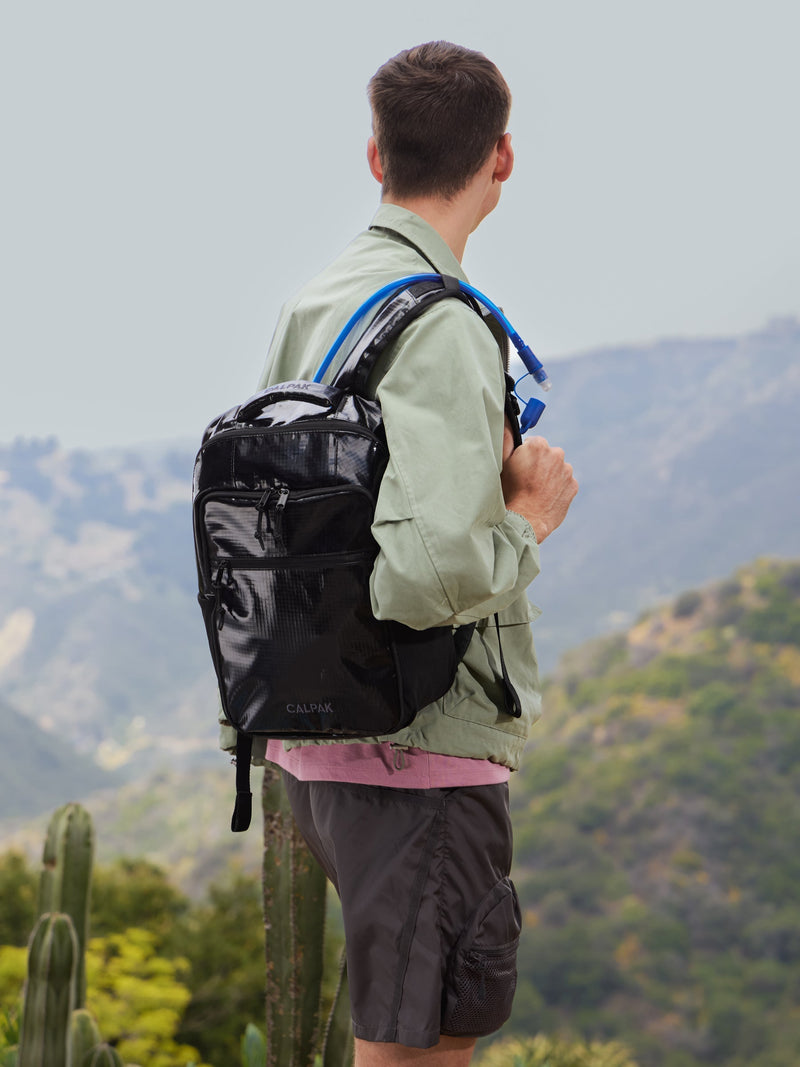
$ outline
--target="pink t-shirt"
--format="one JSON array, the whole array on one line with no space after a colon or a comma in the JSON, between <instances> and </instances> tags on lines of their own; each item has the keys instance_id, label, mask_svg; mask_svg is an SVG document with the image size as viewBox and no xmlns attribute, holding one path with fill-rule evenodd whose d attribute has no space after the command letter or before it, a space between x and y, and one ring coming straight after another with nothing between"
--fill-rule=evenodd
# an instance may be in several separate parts
<instances>
[{"instance_id":1,"label":"pink t-shirt","mask_svg":"<svg viewBox=\"0 0 800 1067\"><path fill-rule=\"evenodd\" d=\"M362 743L300 746L286 752L281 740L269 739L265 757L302 781L334 781L401 788L437 788L497 784L509 781L510 769L492 761L430 753L416 748L393 747L391 742L375 744Z\"/></svg>"}]
</instances>

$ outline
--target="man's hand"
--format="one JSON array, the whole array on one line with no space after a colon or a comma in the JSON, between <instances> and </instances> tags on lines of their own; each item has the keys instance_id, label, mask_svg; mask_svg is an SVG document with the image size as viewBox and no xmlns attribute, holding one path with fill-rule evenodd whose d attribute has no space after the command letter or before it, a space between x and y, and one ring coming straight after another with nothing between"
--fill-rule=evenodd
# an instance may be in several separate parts
<instances>
[{"instance_id":1,"label":"man's hand","mask_svg":"<svg viewBox=\"0 0 800 1067\"><path fill-rule=\"evenodd\" d=\"M507 509L522 515L532 526L539 544L561 524L578 490L578 485L571 465L566 463L563 450L550 446L543 437L531 437L514 450L510 429L506 427L503 449L502 489Z\"/></svg>"}]
</instances>

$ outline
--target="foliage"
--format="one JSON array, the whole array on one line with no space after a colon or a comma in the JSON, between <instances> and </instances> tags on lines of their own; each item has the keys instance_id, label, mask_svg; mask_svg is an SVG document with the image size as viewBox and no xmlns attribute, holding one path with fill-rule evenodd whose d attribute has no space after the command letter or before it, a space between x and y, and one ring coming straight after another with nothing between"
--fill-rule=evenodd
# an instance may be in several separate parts
<instances>
[{"instance_id":1,"label":"foliage","mask_svg":"<svg viewBox=\"0 0 800 1067\"><path fill-rule=\"evenodd\" d=\"M6 1067L6 1064L16 1063L16 1052L19 1040L20 1024L20 1013L17 1007L10 1008L0 1008L0 1067Z\"/></svg>"},{"instance_id":2,"label":"foliage","mask_svg":"<svg viewBox=\"0 0 800 1067\"><path fill-rule=\"evenodd\" d=\"M37 890L38 876L22 853L12 850L0 856L0 900L2 904L0 911L0 946L24 947L36 918Z\"/></svg>"},{"instance_id":3,"label":"foliage","mask_svg":"<svg viewBox=\"0 0 800 1067\"><path fill-rule=\"evenodd\" d=\"M119 858L112 864L95 868L92 885L91 929L95 936L104 936L134 927L147 930L154 935L156 945L160 951L171 938L175 924L188 913L189 901L171 883L165 871L150 861L143 859Z\"/></svg>"},{"instance_id":4,"label":"foliage","mask_svg":"<svg viewBox=\"0 0 800 1067\"><path fill-rule=\"evenodd\" d=\"M623 1039L641 1067L796 1067L800 1035L797 1007L800 984L800 853L794 846L800 833L800 566L765 561L740 572L735 579L653 612L624 637L573 656L545 690L545 715L511 793L516 839L515 875L524 917L517 1004L507 1031L515 1035L568 1030L596 1039Z\"/></svg>"},{"instance_id":5,"label":"foliage","mask_svg":"<svg viewBox=\"0 0 800 1067\"><path fill-rule=\"evenodd\" d=\"M25 979L27 963L27 949L14 946L0 946L0 1011L13 1012L20 999L22 987Z\"/></svg>"},{"instance_id":6,"label":"foliage","mask_svg":"<svg viewBox=\"0 0 800 1067\"><path fill-rule=\"evenodd\" d=\"M177 1039L195 1046L203 1057L213 1064L231 1063L249 1021L263 1019L265 978L264 933L260 883L257 877L233 870L227 880L211 885L207 901L190 908L173 931L170 947L185 957L190 970L184 979L191 992L191 999L183 1015Z\"/></svg>"},{"instance_id":7,"label":"foliage","mask_svg":"<svg viewBox=\"0 0 800 1067\"><path fill-rule=\"evenodd\" d=\"M117 1048L124 1061L146 1063L150 1067L172 1067L198 1058L197 1050L174 1040L180 1021L191 995L184 981L188 967L185 960L168 960L156 954L156 936L147 930L132 928L122 933L91 939L87 950L88 1006L97 1021L103 1037Z\"/></svg>"},{"instance_id":8,"label":"foliage","mask_svg":"<svg viewBox=\"0 0 800 1067\"><path fill-rule=\"evenodd\" d=\"M237 1052L242 1034L251 1020L264 1018L264 946L260 879L233 869L224 880L210 886L207 899L194 904L171 884L165 871L144 859L119 859L109 865L95 868L92 880L91 931L100 938L124 934L130 927L146 931L152 937L152 954L173 964L176 959L189 961L179 969L180 983L192 995L172 1038L177 1045L195 1048L199 1059L216 1064L230 1063ZM0 855L0 884L10 889L1 896L0 920L12 934L12 923L23 922L17 909L17 888L35 902L37 876L18 853ZM21 934L15 929L8 945L0 945L0 1009L15 1012L25 975L27 951L13 942L25 943L33 923L32 917ZM336 952L331 959L331 972L336 970Z\"/></svg>"},{"instance_id":9,"label":"foliage","mask_svg":"<svg viewBox=\"0 0 800 1067\"><path fill-rule=\"evenodd\" d=\"M474 1067L637 1067L627 1048L615 1042L609 1043L592 1042L588 1044L573 1042L538 1035L532 1038L507 1040L495 1043L478 1060Z\"/></svg>"}]
</instances>

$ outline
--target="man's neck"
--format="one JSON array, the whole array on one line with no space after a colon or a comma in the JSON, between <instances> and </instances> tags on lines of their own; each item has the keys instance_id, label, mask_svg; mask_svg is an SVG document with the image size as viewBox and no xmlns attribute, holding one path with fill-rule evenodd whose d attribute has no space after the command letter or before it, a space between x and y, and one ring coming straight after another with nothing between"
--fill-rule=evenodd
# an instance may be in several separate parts
<instances>
[{"instance_id":1,"label":"man's neck","mask_svg":"<svg viewBox=\"0 0 800 1067\"><path fill-rule=\"evenodd\" d=\"M485 214L482 210L484 193L476 186L471 186L450 200L438 197L419 197L403 198L385 194L381 202L387 204L393 204L413 212L422 218L437 231L452 251L459 263L462 261L469 235L475 230Z\"/></svg>"}]
</instances>

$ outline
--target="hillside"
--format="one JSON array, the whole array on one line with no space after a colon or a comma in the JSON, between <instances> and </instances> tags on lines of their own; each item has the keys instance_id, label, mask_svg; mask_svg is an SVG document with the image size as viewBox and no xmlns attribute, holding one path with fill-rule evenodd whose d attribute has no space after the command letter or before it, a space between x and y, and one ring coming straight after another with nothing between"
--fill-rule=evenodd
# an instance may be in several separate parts
<instances>
[{"instance_id":1,"label":"hillside","mask_svg":"<svg viewBox=\"0 0 800 1067\"><path fill-rule=\"evenodd\" d=\"M215 750L215 704L211 668L197 604L189 503L192 458L188 450L168 449L94 454L64 451L53 441L20 441L0 449L0 676L5 699L48 731L110 769L127 765L129 772L142 773L168 760L181 766Z\"/></svg>"},{"instance_id":2,"label":"hillside","mask_svg":"<svg viewBox=\"0 0 800 1067\"><path fill-rule=\"evenodd\" d=\"M0 699L0 735L3 743L0 749L0 816L3 820L23 816L60 805L65 796L83 796L94 790L113 785L119 777L105 771L89 756L80 754L59 738L43 730L32 720L18 713L5 702ZM30 779L30 767L37 767L38 773L33 788ZM35 797L32 805L30 797L35 790Z\"/></svg>"},{"instance_id":3,"label":"hillside","mask_svg":"<svg viewBox=\"0 0 800 1067\"><path fill-rule=\"evenodd\" d=\"M626 626L658 600L725 575L761 555L793 558L800 554L800 432L796 413L800 404L800 322L778 319L758 333L736 338L670 339L639 347L603 350L549 365L553 386L539 429L553 443L561 445L572 462L581 487L566 523L542 548L542 573L531 588L531 597L545 609L534 630L545 670L552 669L560 655L583 640Z\"/></svg>"},{"instance_id":4,"label":"hillside","mask_svg":"<svg viewBox=\"0 0 800 1067\"><path fill-rule=\"evenodd\" d=\"M230 821L235 796L234 769L220 756L221 767L186 770L164 769L137 780L104 788L87 784L86 791L61 783L61 794L71 800L80 800L91 814L96 832L98 862L105 864L119 858L144 858L166 870L170 881L191 898L200 898L212 882L224 879L230 866L252 873L260 870L262 855L260 804L261 771L252 770L255 813L252 829L246 834L231 834ZM0 824L0 853L12 849L23 852L33 864L39 862L50 814L62 802L60 797L47 803L46 809L32 819L30 811L8 819L4 810Z\"/></svg>"},{"instance_id":5,"label":"hillside","mask_svg":"<svg viewBox=\"0 0 800 1067\"><path fill-rule=\"evenodd\" d=\"M800 1045L800 666L800 563L760 562L720 584L688 593L645 616L629 632L587 645L566 656L545 691L546 715L535 731L523 771L513 782L512 798L517 835L516 875L525 921L519 990L513 1024L519 1031L570 1029L590 1035L624 1038L643 1067L796 1067Z\"/></svg>"}]
</instances>

